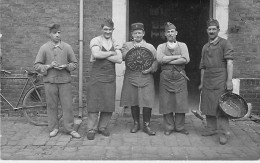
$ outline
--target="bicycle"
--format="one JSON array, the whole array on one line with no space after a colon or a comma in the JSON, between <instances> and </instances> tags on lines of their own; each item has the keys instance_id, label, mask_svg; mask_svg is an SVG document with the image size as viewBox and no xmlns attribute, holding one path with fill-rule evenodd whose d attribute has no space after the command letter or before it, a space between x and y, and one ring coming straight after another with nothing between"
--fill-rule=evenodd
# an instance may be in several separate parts
<instances>
[{"instance_id":1,"label":"bicycle","mask_svg":"<svg viewBox=\"0 0 260 163\"><path fill-rule=\"evenodd\" d=\"M47 114L47 108L44 84L38 84L40 75L38 72L25 70L25 72L27 76L25 77L7 77L9 76L6 76L11 74L11 72L5 70L1 70L1 74L3 74L3 78L1 75L1 80L4 79L22 79L26 80L26 81L20 94L19 99L14 107L10 101L9 102L5 96L0 92L0 96L11 106L13 110L22 110L24 115L29 122L34 125L39 126L46 126L48 125ZM33 87L30 87L26 92L26 89L29 83L31 83ZM58 118L60 119L62 115L61 113ZM20 105L20 101L22 101L22 105Z\"/></svg>"}]
</instances>

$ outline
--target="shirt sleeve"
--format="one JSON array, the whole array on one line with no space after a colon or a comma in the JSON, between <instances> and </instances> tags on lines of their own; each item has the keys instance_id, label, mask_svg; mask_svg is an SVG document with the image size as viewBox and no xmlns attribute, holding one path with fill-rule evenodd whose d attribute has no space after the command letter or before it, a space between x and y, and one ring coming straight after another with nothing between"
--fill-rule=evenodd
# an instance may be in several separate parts
<instances>
[{"instance_id":1,"label":"shirt sleeve","mask_svg":"<svg viewBox=\"0 0 260 163\"><path fill-rule=\"evenodd\" d=\"M40 48L36 57L34 65L34 69L38 72L44 75L47 75L47 67L49 66L45 65L46 59L45 51L43 46L41 47Z\"/></svg>"},{"instance_id":2,"label":"shirt sleeve","mask_svg":"<svg viewBox=\"0 0 260 163\"><path fill-rule=\"evenodd\" d=\"M69 46L68 49L68 65L66 69L67 70L70 72L71 71L75 70L77 67L77 60L74 52L71 46Z\"/></svg>"},{"instance_id":3,"label":"shirt sleeve","mask_svg":"<svg viewBox=\"0 0 260 163\"><path fill-rule=\"evenodd\" d=\"M117 43L119 42L117 42L113 39L112 38L114 50L121 50L122 46L121 48L120 45Z\"/></svg>"},{"instance_id":4,"label":"shirt sleeve","mask_svg":"<svg viewBox=\"0 0 260 163\"><path fill-rule=\"evenodd\" d=\"M97 46L101 48L101 46L100 42L99 37L97 37L93 38L90 42L90 49L95 46Z\"/></svg>"},{"instance_id":5,"label":"shirt sleeve","mask_svg":"<svg viewBox=\"0 0 260 163\"><path fill-rule=\"evenodd\" d=\"M234 52L232 44L228 41L226 41L226 43L224 45L224 57L225 59L229 59L233 60L234 58Z\"/></svg>"},{"instance_id":6,"label":"shirt sleeve","mask_svg":"<svg viewBox=\"0 0 260 163\"><path fill-rule=\"evenodd\" d=\"M162 60L165 55L163 52L162 44L158 46L157 49L157 58L156 56L157 61L161 64L162 62Z\"/></svg>"},{"instance_id":7,"label":"shirt sleeve","mask_svg":"<svg viewBox=\"0 0 260 163\"><path fill-rule=\"evenodd\" d=\"M186 44L184 43L182 43L181 46L181 57L185 59L186 60L186 64L189 63L190 59L188 49Z\"/></svg>"},{"instance_id":8,"label":"shirt sleeve","mask_svg":"<svg viewBox=\"0 0 260 163\"><path fill-rule=\"evenodd\" d=\"M205 69L204 61L204 57L203 57L205 53L205 45L202 49L201 55L201 59L199 67L199 69Z\"/></svg>"},{"instance_id":9,"label":"shirt sleeve","mask_svg":"<svg viewBox=\"0 0 260 163\"><path fill-rule=\"evenodd\" d=\"M156 72L158 68L158 62L156 58L157 58L157 52L153 45L150 45L149 51L150 49L153 54L155 60L154 61L152 65L152 72Z\"/></svg>"},{"instance_id":10,"label":"shirt sleeve","mask_svg":"<svg viewBox=\"0 0 260 163\"><path fill-rule=\"evenodd\" d=\"M124 43L121 49L122 55L123 60L124 60L126 55L129 50L129 48L126 43Z\"/></svg>"}]
</instances>

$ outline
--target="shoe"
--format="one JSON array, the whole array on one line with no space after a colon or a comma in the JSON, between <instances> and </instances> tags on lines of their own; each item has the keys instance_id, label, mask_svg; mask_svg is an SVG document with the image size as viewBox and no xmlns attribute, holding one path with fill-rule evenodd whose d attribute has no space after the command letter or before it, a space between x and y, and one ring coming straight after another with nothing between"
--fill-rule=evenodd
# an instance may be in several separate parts
<instances>
[{"instance_id":1,"label":"shoe","mask_svg":"<svg viewBox=\"0 0 260 163\"><path fill-rule=\"evenodd\" d=\"M129 131L132 133L135 133L139 131L140 129L140 123L136 121L135 120L133 128Z\"/></svg>"},{"instance_id":2,"label":"shoe","mask_svg":"<svg viewBox=\"0 0 260 163\"><path fill-rule=\"evenodd\" d=\"M165 130L164 133L164 135L169 136L172 132L172 130Z\"/></svg>"},{"instance_id":3,"label":"shoe","mask_svg":"<svg viewBox=\"0 0 260 163\"><path fill-rule=\"evenodd\" d=\"M71 134L70 135L74 138L81 138L81 137L78 132L74 131L73 131L69 133Z\"/></svg>"},{"instance_id":4,"label":"shoe","mask_svg":"<svg viewBox=\"0 0 260 163\"><path fill-rule=\"evenodd\" d=\"M99 134L103 134L102 135L107 137L110 136L110 133L106 127L105 129L101 129L101 131L99 128L98 132Z\"/></svg>"},{"instance_id":5,"label":"shoe","mask_svg":"<svg viewBox=\"0 0 260 163\"><path fill-rule=\"evenodd\" d=\"M140 107L136 106L131 106L131 113L134 121L134 125L133 128L131 128L130 132L133 133L135 133L139 131L140 129Z\"/></svg>"},{"instance_id":6,"label":"shoe","mask_svg":"<svg viewBox=\"0 0 260 163\"><path fill-rule=\"evenodd\" d=\"M51 133L50 131L50 137L55 137L58 133L59 130L58 129L54 129Z\"/></svg>"},{"instance_id":7,"label":"shoe","mask_svg":"<svg viewBox=\"0 0 260 163\"><path fill-rule=\"evenodd\" d=\"M156 135L156 132L151 129L150 127L151 111L153 109L144 107L143 110L143 131L149 135L149 136L153 136Z\"/></svg>"},{"instance_id":8,"label":"shoe","mask_svg":"<svg viewBox=\"0 0 260 163\"><path fill-rule=\"evenodd\" d=\"M218 133L214 130L207 130L205 131L200 135L205 136L212 136Z\"/></svg>"},{"instance_id":9,"label":"shoe","mask_svg":"<svg viewBox=\"0 0 260 163\"><path fill-rule=\"evenodd\" d=\"M183 130L176 130L174 131L182 134L189 135L189 132L185 129L181 129Z\"/></svg>"},{"instance_id":10,"label":"shoe","mask_svg":"<svg viewBox=\"0 0 260 163\"><path fill-rule=\"evenodd\" d=\"M220 134L219 141L221 145L225 145L227 143L228 139L226 135L224 134Z\"/></svg>"},{"instance_id":11,"label":"shoe","mask_svg":"<svg viewBox=\"0 0 260 163\"><path fill-rule=\"evenodd\" d=\"M96 134L95 130L90 130L89 132L88 130L87 136L88 140L94 140L95 136L95 132Z\"/></svg>"}]
</instances>

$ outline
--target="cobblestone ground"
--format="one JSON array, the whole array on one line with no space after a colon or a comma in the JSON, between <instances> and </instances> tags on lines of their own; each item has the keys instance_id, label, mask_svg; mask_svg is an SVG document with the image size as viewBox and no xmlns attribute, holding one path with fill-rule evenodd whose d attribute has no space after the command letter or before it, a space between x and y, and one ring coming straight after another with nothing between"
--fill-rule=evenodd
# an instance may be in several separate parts
<instances>
[{"instance_id":1,"label":"cobblestone ground","mask_svg":"<svg viewBox=\"0 0 260 163\"><path fill-rule=\"evenodd\" d=\"M34 126L28 123L25 119L19 118L1 118L1 159L6 160L95 160L259 160L260 156L260 124L250 121L230 121L231 131L231 137L226 145L220 145L218 141L218 136L204 137L200 136L203 126L203 122L192 115L186 115L186 128L190 132L189 136L178 133L173 133L169 136L163 135L162 121L162 117L153 117L151 123L151 127L157 131L157 136L149 136L141 131L135 134L129 132L132 125L132 120L130 116L119 117L116 114L111 121L110 127L111 135L109 138L98 134L95 139L91 141L86 138L86 119L84 119L78 131L82 135L82 139L75 139L63 132L59 132L57 136L53 138L49 138L49 133L46 127L38 126Z\"/></svg>"}]
</instances>

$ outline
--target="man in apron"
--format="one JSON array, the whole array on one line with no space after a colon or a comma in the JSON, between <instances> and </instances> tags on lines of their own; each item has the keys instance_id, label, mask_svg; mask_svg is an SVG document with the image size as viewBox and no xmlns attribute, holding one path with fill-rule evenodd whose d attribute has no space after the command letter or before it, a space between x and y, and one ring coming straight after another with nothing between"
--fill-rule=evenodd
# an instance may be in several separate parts
<instances>
[{"instance_id":1,"label":"man in apron","mask_svg":"<svg viewBox=\"0 0 260 163\"><path fill-rule=\"evenodd\" d=\"M143 39L144 34L145 36L144 25L141 23L135 23L131 25L131 33L134 41L127 42L123 45L122 50L123 59L125 59L127 52L132 49L138 47L143 47L148 49L152 54L154 58L152 65L149 69L142 71L134 71L126 66L122 91L121 95L121 99L120 106L131 106L131 111L134 122L134 127L129 131L132 133L136 133L140 128L140 107L144 108L143 109L143 131L149 135L154 135L157 133L151 129L150 126L151 111L154 104L155 94L154 81L152 73L157 70L156 50L152 44L146 43Z\"/></svg>"},{"instance_id":2,"label":"man in apron","mask_svg":"<svg viewBox=\"0 0 260 163\"><path fill-rule=\"evenodd\" d=\"M122 63L122 55L118 44L115 43L114 39L112 39L112 35L114 28L114 22L110 19L105 19L101 26L103 34L99 36L92 39L90 43L91 55L90 62L93 62L92 67L91 74L90 72L89 90L87 93L88 114L87 123L88 130L87 137L89 140L93 140L97 132L105 136L109 136L110 134L107 128L113 112L115 111L116 80L115 63Z\"/></svg>"},{"instance_id":3,"label":"man in apron","mask_svg":"<svg viewBox=\"0 0 260 163\"><path fill-rule=\"evenodd\" d=\"M207 28L207 33L209 37L209 42L204 45L202 51L202 56L200 65L201 73L201 82L198 89L202 91L201 96L201 110L202 114L206 115L207 128L203 134L202 132L202 136L211 136L217 133L217 129L219 132L219 138L220 144L225 144L227 143L229 123L228 118L224 113L219 107L218 102L221 95L228 91L232 91L233 87L232 81L233 69L233 48L230 42L218 36L219 30L219 24L217 20L212 19L208 21Z\"/></svg>"},{"instance_id":4,"label":"man in apron","mask_svg":"<svg viewBox=\"0 0 260 163\"><path fill-rule=\"evenodd\" d=\"M72 104L71 78L70 72L77 68L77 61L74 53L72 47L68 44L62 41L60 37L61 29L59 24L54 24L49 28L51 40L43 45L40 49L37 55L34 66L35 69L43 74L43 80L45 88L47 107L48 122L48 126L50 131L50 137L53 137L57 135L59 130L58 109L58 102L60 101L62 107L64 127L67 132L71 135L76 138L80 138L80 136L77 132L73 130L74 120Z\"/></svg>"},{"instance_id":5,"label":"man in apron","mask_svg":"<svg viewBox=\"0 0 260 163\"><path fill-rule=\"evenodd\" d=\"M164 127L165 125L164 135L170 135L173 131L188 135L190 133L184 128L185 118L185 113L189 112L188 104L188 100L187 81L182 75L180 71L185 75L184 67L185 69L185 64L189 63L190 59L188 49L185 43L176 41L176 37L177 33L176 28L171 22L167 22L165 26L165 35L167 39L167 42L159 45L157 49L157 59L161 66L162 71L160 75L159 94L159 110L162 115L163 113Z\"/></svg>"}]
</instances>

